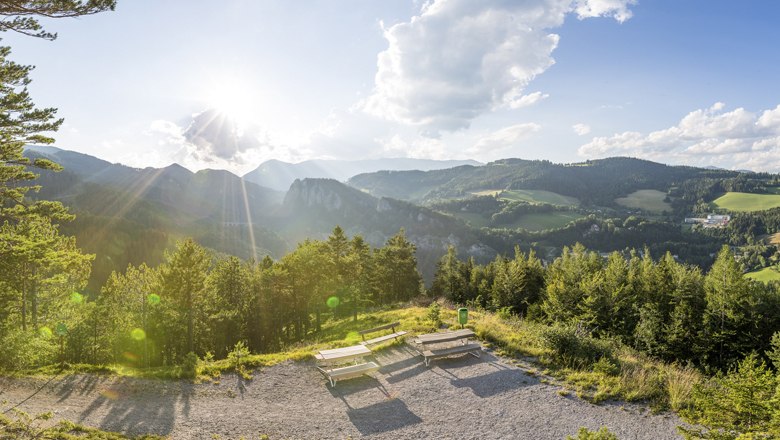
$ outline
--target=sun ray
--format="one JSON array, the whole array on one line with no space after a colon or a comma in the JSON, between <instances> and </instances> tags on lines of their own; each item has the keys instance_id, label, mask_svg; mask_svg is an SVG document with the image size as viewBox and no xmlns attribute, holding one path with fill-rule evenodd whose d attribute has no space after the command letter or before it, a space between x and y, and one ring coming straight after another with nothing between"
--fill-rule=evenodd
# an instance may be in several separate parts
<instances>
[{"instance_id":1,"label":"sun ray","mask_svg":"<svg viewBox=\"0 0 780 440\"><path fill-rule=\"evenodd\" d=\"M251 248L253 259L256 263L258 261L257 256L256 244L254 234L253 227L253 223L249 206L249 202L245 185L245 182L243 178L240 178L240 181L244 204L244 206L246 213L247 226L250 239Z\"/></svg>"}]
</instances>

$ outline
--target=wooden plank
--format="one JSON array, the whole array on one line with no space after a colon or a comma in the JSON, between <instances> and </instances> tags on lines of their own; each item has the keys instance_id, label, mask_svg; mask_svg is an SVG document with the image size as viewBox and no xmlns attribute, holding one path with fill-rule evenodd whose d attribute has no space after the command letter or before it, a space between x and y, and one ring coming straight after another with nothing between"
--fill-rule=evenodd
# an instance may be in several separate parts
<instances>
[{"instance_id":1,"label":"wooden plank","mask_svg":"<svg viewBox=\"0 0 780 440\"><path fill-rule=\"evenodd\" d=\"M353 359L369 355L371 354L371 350L363 345L357 345L353 346L327 350L321 350L315 357L315 359L325 362L347 361Z\"/></svg>"},{"instance_id":2,"label":"wooden plank","mask_svg":"<svg viewBox=\"0 0 780 440\"><path fill-rule=\"evenodd\" d=\"M377 371L380 368L379 365L373 362L368 362L362 364L339 368L325 370L330 377L336 380L351 378Z\"/></svg>"},{"instance_id":3,"label":"wooden plank","mask_svg":"<svg viewBox=\"0 0 780 440\"><path fill-rule=\"evenodd\" d=\"M406 331L401 331L394 333L375 338L366 341L362 341L360 345L370 345L379 343L390 339L397 338L406 334Z\"/></svg>"},{"instance_id":4,"label":"wooden plank","mask_svg":"<svg viewBox=\"0 0 780 440\"><path fill-rule=\"evenodd\" d=\"M397 326L400 326L400 322L394 322L392 323L376 327L369 329L359 331L358 333L362 335L364 334L371 333L382 330L393 328Z\"/></svg>"},{"instance_id":5,"label":"wooden plank","mask_svg":"<svg viewBox=\"0 0 780 440\"><path fill-rule=\"evenodd\" d=\"M481 350L481 345L476 343L460 345L451 347L433 350L424 351L423 353L425 365L429 365L430 360L438 358L445 357L457 354L469 353L474 352L473 354L478 357Z\"/></svg>"},{"instance_id":6,"label":"wooden plank","mask_svg":"<svg viewBox=\"0 0 780 440\"><path fill-rule=\"evenodd\" d=\"M414 342L420 344L431 344L447 342L474 337L475 333L469 329L464 329L455 331L427 334L418 336Z\"/></svg>"},{"instance_id":7,"label":"wooden plank","mask_svg":"<svg viewBox=\"0 0 780 440\"><path fill-rule=\"evenodd\" d=\"M332 387L335 387L337 381L357 377L377 371L379 369L379 365L373 362L368 362L362 364L345 367L330 369L325 369L318 367L318 369L329 381Z\"/></svg>"}]
</instances>

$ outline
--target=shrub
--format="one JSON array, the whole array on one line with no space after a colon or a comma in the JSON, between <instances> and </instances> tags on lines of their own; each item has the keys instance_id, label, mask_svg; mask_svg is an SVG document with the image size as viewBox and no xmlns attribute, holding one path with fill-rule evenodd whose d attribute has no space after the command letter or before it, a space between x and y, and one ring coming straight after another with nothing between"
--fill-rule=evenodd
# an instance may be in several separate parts
<instances>
[{"instance_id":1,"label":"shrub","mask_svg":"<svg viewBox=\"0 0 780 440\"><path fill-rule=\"evenodd\" d=\"M725 375L716 377L707 383L694 386L691 408L682 412L683 416L697 426L689 428L683 427L678 428L687 439L779 438L780 434L780 414L777 410L777 400L780 396L777 390L777 378L755 354L751 354L738 364L737 368Z\"/></svg>"},{"instance_id":2,"label":"shrub","mask_svg":"<svg viewBox=\"0 0 780 440\"><path fill-rule=\"evenodd\" d=\"M620 372L620 367L614 362L610 359L606 357L601 357L598 361L594 363L592 368L595 372L603 374L609 376L617 376Z\"/></svg>"},{"instance_id":3,"label":"shrub","mask_svg":"<svg viewBox=\"0 0 780 440\"><path fill-rule=\"evenodd\" d=\"M197 377L197 372L199 360L197 355L193 352L189 352L185 357L181 365L181 376L185 378L189 378L193 379Z\"/></svg>"},{"instance_id":4,"label":"shrub","mask_svg":"<svg viewBox=\"0 0 780 440\"><path fill-rule=\"evenodd\" d=\"M593 338L581 329L570 326L554 326L543 331L541 336L543 346L552 352L551 356L562 365L573 368L582 368L589 367L601 359L606 361L613 362L613 353L609 342Z\"/></svg>"},{"instance_id":5,"label":"shrub","mask_svg":"<svg viewBox=\"0 0 780 440\"><path fill-rule=\"evenodd\" d=\"M428 309L426 317L432 324L436 329L440 328L442 324L440 313L440 307L438 303L434 302L428 307Z\"/></svg>"},{"instance_id":6,"label":"shrub","mask_svg":"<svg viewBox=\"0 0 780 440\"><path fill-rule=\"evenodd\" d=\"M584 427L580 427L580 428L576 437L571 436L567 436L567 440L618 440L618 437L613 433L609 431L607 427L602 427L597 431L591 431Z\"/></svg>"},{"instance_id":7,"label":"shrub","mask_svg":"<svg viewBox=\"0 0 780 440\"><path fill-rule=\"evenodd\" d=\"M54 337L42 334L32 331L12 330L3 337L0 341L0 345L3 351L3 356L0 356L0 368L11 370L23 370L50 364L56 361L58 353L58 346Z\"/></svg>"}]
</instances>

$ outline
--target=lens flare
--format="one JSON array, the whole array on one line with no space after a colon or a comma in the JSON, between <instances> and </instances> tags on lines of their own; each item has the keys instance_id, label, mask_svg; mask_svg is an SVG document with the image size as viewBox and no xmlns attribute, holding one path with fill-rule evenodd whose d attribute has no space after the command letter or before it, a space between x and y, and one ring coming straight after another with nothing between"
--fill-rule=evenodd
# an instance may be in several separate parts
<instances>
[{"instance_id":1,"label":"lens flare","mask_svg":"<svg viewBox=\"0 0 780 440\"><path fill-rule=\"evenodd\" d=\"M137 341L141 341L145 339L146 338L146 334L144 330L139 328L134 328L131 332L130 334L132 338L133 339Z\"/></svg>"},{"instance_id":2,"label":"lens flare","mask_svg":"<svg viewBox=\"0 0 780 440\"><path fill-rule=\"evenodd\" d=\"M118 392L114 390L109 389L105 389L100 392L100 395L110 400L117 400L120 396Z\"/></svg>"},{"instance_id":3,"label":"lens flare","mask_svg":"<svg viewBox=\"0 0 780 440\"><path fill-rule=\"evenodd\" d=\"M131 362L137 362L140 358L139 356L131 352L126 352L123 352L123 357L127 360Z\"/></svg>"},{"instance_id":4,"label":"lens flare","mask_svg":"<svg viewBox=\"0 0 780 440\"><path fill-rule=\"evenodd\" d=\"M41 337L45 338L49 338L53 336L53 331L48 327L44 326L39 329L39 333Z\"/></svg>"},{"instance_id":5,"label":"lens flare","mask_svg":"<svg viewBox=\"0 0 780 440\"><path fill-rule=\"evenodd\" d=\"M149 294L147 298L148 303L152 305L155 305L160 303L161 299L159 295L155 294Z\"/></svg>"},{"instance_id":6,"label":"lens flare","mask_svg":"<svg viewBox=\"0 0 780 440\"><path fill-rule=\"evenodd\" d=\"M336 296L332 296L327 299L326 303L329 308L337 308L340 302L339 298Z\"/></svg>"},{"instance_id":7,"label":"lens flare","mask_svg":"<svg viewBox=\"0 0 780 440\"><path fill-rule=\"evenodd\" d=\"M78 304L76 305L83 303L84 299L83 295L77 292L72 292L70 296L70 302L74 304Z\"/></svg>"}]
</instances>

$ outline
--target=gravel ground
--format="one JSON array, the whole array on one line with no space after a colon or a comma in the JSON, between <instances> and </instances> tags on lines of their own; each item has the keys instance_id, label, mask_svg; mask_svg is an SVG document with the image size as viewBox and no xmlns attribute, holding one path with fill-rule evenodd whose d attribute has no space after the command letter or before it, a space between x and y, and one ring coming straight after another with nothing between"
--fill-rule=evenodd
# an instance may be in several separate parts
<instances>
[{"instance_id":1,"label":"gravel ground","mask_svg":"<svg viewBox=\"0 0 780 440\"><path fill-rule=\"evenodd\" d=\"M234 375L223 376L219 384L192 384L181 381L161 381L82 375L59 377L49 380L0 378L0 414L14 407L33 413L54 411L57 417L128 434L157 433L175 439L211 439L215 433L222 439L257 439L259 434L267 434L273 439L340 439L353 438L392 439L561 439L576 433L580 425L594 430L605 425L621 439L680 439L675 428L681 421L672 414L652 415L644 406L616 403L594 405L573 396L560 396L560 386L542 383L539 378L526 373L526 368L485 351L479 359L468 355L433 361L431 367L425 367L420 357L406 347L393 347L375 355L382 368L372 377L362 377L342 382L332 389L311 362L288 362L255 372L253 381L246 381Z\"/></svg>"}]
</instances>

